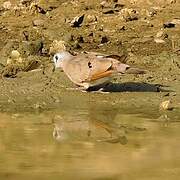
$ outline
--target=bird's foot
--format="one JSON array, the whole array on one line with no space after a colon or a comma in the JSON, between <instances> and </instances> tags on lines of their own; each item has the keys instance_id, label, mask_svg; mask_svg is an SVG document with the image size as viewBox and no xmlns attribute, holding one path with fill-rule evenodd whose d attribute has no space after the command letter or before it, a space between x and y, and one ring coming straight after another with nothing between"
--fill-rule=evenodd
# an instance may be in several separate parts
<instances>
[{"instance_id":1,"label":"bird's foot","mask_svg":"<svg viewBox=\"0 0 180 180\"><path fill-rule=\"evenodd\" d=\"M111 92L104 91L104 88L100 88L99 90L95 91L91 91L92 93L96 93L109 94Z\"/></svg>"},{"instance_id":2,"label":"bird's foot","mask_svg":"<svg viewBox=\"0 0 180 180\"><path fill-rule=\"evenodd\" d=\"M76 87L72 88L66 88L67 90L76 91L86 92L87 94L87 91L82 87Z\"/></svg>"},{"instance_id":3,"label":"bird's foot","mask_svg":"<svg viewBox=\"0 0 180 180\"><path fill-rule=\"evenodd\" d=\"M91 93L98 93L107 94L111 93L107 91L106 92L104 88L98 88L100 89L95 88L94 90L94 87L89 87L91 88L86 89L83 87L74 87L72 88L66 88L67 90L76 91L80 91L84 93L90 92Z\"/></svg>"}]
</instances>

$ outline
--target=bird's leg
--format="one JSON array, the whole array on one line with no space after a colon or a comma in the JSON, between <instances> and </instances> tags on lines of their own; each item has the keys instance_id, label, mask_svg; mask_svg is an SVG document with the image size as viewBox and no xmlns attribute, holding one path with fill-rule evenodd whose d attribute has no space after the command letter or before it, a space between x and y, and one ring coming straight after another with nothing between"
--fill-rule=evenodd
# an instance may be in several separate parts
<instances>
[{"instance_id":1,"label":"bird's leg","mask_svg":"<svg viewBox=\"0 0 180 180\"><path fill-rule=\"evenodd\" d=\"M100 88L100 89L96 91L91 91L94 93L100 93L105 94L109 94L111 92L105 91L104 92L104 88Z\"/></svg>"},{"instance_id":2,"label":"bird's leg","mask_svg":"<svg viewBox=\"0 0 180 180\"><path fill-rule=\"evenodd\" d=\"M80 86L76 86L78 87L66 88L68 90L79 91L83 92L87 92L85 88Z\"/></svg>"},{"instance_id":3,"label":"bird's leg","mask_svg":"<svg viewBox=\"0 0 180 180\"><path fill-rule=\"evenodd\" d=\"M110 82L106 82L106 83L93 87L91 87L87 90L94 93L98 93L107 94L111 92L107 91L106 90L106 89L109 85L110 87L112 83Z\"/></svg>"}]
</instances>

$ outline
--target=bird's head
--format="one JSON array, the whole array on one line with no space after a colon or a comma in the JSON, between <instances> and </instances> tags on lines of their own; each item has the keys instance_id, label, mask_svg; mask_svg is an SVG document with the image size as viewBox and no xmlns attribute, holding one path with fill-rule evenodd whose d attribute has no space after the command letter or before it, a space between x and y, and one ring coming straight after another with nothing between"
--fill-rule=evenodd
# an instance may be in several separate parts
<instances>
[{"instance_id":1,"label":"bird's head","mask_svg":"<svg viewBox=\"0 0 180 180\"><path fill-rule=\"evenodd\" d=\"M63 61L70 59L72 56L69 52L65 51L61 51L63 52L56 53L53 58L53 60L55 68L62 68L63 64Z\"/></svg>"}]
</instances>

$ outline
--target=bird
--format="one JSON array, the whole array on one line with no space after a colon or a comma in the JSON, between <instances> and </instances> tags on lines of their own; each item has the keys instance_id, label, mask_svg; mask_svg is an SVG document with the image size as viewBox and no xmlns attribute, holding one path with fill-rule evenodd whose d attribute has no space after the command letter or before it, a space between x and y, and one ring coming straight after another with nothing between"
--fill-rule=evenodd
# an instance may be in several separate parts
<instances>
[{"instance_id":1,"label":"bird","mask_svg":"<svg viewBox=\"0 0 180 180\"><path fill-rule=\"evenodd\" d=\"M86 53L82 53L75 55L73 55L67 51L63 51L56 53L53 57L53 61L55 69L57 68L61 68L70 80L75 84L80 87L84 90L87 90L93 87L103 86L101 87L103 87L109 83L114 75L121 74L123 74L131 68L129 65L122 63L118 60L113 58L110 57L112 56L105 56L98 53L92 52ZM135 69L139 72L137 73L141 73L141 70Z\"/></svg>"}]
</instances>

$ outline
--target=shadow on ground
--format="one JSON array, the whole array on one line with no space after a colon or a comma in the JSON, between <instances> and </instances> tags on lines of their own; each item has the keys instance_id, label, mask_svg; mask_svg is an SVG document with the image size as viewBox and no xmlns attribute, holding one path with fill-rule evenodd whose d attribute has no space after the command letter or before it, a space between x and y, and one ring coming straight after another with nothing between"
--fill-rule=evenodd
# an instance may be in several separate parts
<instances>
[{"instance_id":1,"label":"shadow on ground","mask_svg":"<svg viewBox=\"0 0 180 180\"><path fill-rule=\"evenodd\" d=\"M103 90L105 92L172 92L172 90L167 90L163 88L167 87L169 86L165 86L160 84L154 84L135 82L127 82L123 83L111 83L104 87ZM97 87L93 88L90 88L89 91L95 91L99 89L101 87Z\"/></svg>"}]
</instances>

